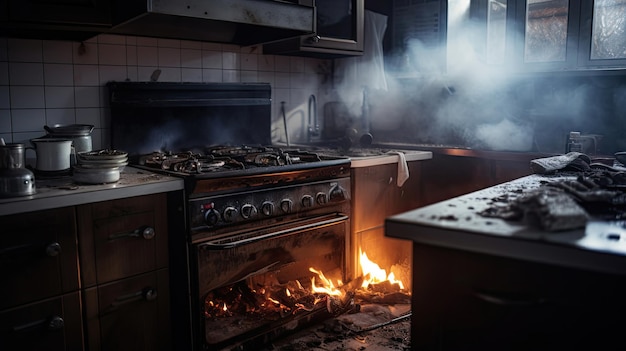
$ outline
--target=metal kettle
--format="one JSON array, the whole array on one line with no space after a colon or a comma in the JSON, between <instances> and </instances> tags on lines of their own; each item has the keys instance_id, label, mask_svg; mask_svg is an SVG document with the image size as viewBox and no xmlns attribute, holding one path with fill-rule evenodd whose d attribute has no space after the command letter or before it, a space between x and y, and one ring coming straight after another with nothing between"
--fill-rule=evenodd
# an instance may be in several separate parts
<instances>
[{"instance_id":1,"label":"metal kettle","mask_svg":"<svg viewBox=\"0 0 626 351\"><path fill-rule=\"evenodd\" d=\"M24 154L25 148L23 144L19 143L0 143L0 197L9 197L33 195L36 191L34 173L24 167Z\"/></svg>"}]
</instances>

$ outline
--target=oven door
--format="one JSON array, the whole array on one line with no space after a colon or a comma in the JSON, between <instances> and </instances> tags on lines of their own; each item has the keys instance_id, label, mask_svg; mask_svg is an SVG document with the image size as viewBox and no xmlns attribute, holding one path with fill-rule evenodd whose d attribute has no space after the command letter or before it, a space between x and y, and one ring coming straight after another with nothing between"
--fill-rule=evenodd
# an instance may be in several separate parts
<instances>
[{"instance_id":1,"label":"oven door","mask_svg":"<svg viewBox=\"0 0 626 351\"><path fill-rule=\"evenodd\" d=\"M320 271L328 278L334 281L345 281L347 253L350 227L348 215L340 213L302 218L288 223L236 233L230 236L195 244L193 250L197 264L197 275L199 311L203 311L200 333L204 332L206 343L210 345L220 345L235 339L239 341L289 322L299 315L312 312L312 306L305 307L301 304L291 304L286 300L295 299L297 287L312 285L311 278L316 275L310 268ZM295 293L291 297L290 289Z\"/></svg>"}]
</instances>

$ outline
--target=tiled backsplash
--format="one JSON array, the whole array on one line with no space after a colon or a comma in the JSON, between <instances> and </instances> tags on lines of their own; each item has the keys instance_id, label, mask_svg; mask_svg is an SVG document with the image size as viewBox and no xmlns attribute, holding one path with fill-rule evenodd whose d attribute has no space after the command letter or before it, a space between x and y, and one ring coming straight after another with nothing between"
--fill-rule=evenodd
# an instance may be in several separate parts
<instances>
[{"instance_id":1,"label":"tiled backsplash","mask_svg":"<svg viewBox=\"0 0 626 351\"><path fill-rule=\"evenodd\" d=\"M282 126L281 101L285 101L291 140L299 140L303 134L303 116L306 112L308 99L311 94L319 94L323 87L321 83L327 81L328 61L318 59L269 55L263 55L259 46L242 47L234 45L167 39L114 35L101 35L84 42L24 39L0 37L0 136L7 142L26 142L30 139L44 135L43 125L66 124L90 124L95 126L92 136L94 149L109 147L110 122L108 104L108 95L105 84L110 81L149 81L153 80L180 82L266 82L272 85L272 116L277 126ZM272 132L275 141L285 140L283 128L277 128Z\"/></svg>"}]
</instances>

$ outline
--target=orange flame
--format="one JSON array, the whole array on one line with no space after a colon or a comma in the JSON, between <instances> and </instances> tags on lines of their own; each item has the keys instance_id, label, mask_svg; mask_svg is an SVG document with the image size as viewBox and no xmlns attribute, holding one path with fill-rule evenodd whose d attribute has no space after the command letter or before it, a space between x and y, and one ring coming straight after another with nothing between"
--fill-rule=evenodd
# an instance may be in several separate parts
<instances>
[{"instance_id":1,"label":"orange flame","mask_svg":"<svg viewBox=\"0 0 626 351\"><path fill-rule=\"evenodd\" d=\"M395 276L392 271L388 276L386 270L380 268L378 264L375 263L368 258L367 254L363 252L359 248L360 263L363 274L365 278L362 285L362 288L366 288L372 284L378 284L388 280L391 284L398 284L400 289L404 289L403 283L400 281L395 279Z\"/></svg>"},{"instance_id":2,"label":"orange flame","mask_svg":"<svg viewBox=\"0 0 626 351\"><path fill-rule=\"evenodd\" d=\"M310 267L309 270L314 273L316 273L321 281L322 286L316 286L315 276L311 278L312 287L312 291L316 293L322 293L333 296L342 296L343 292L337 288L331 280L326 278L322 272ZM342 283L338 282L338 285Z\"/></svg>"}]
</instances>

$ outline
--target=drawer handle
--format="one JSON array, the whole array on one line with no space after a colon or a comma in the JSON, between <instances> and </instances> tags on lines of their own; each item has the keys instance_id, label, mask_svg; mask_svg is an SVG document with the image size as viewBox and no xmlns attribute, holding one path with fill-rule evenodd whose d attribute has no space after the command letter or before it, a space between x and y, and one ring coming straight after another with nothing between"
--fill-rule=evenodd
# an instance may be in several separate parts
<instances>
[{"instance_id":1,"label":"drawer handle","mask_svg":"<svg viewBox=\"0 0 626 351\"><path fill-rule=\"evenodd\" d=\"M144 226L139 228L138 228L131 232L125 233L113 234L109 236L109 241L127 238L137 238L141 237L147 240L153 239L156 233L154 228L149 226Z\"/></svg>"},{"instance_id":2,"label":"drawer handle","mask_svg":"<svg viewBox=\"0 0 626 351\"><path fill-rule=\"evenodd\" d=\"M46 252L47 256L51 257L55 257L59 255L61 251L61 247L59 243L57 242L56 242L49 244L46 248Z\"/></svg>"},{"instance_id":3,"label":"drawer handle","mask_svg":"<svg viewBox=\"0 0 626 351\"><path fill-rule=\"evenodd\" d=\"M25 255L40 256L42 252L41 246L36 244L25 244L21 245L18 245L1 249L0 250L0 256L6 258L11 258L15 259L19 256ZM45 255L51 257L55 257L59 255L61 251L61 245L57 242L52 242L45 247Z\"/></svg>"},{"instance_id":4,"label":"drawer handle","mask_svg":"<svg viewBox=\"0 0 626 351\"><path fill-rule=\"evenodd\" d=\"M474 292L473 296L485 302L492 304L506 306L535 306L545 304L547 301L547 299L541 297L525 296L509 297L501 295L489 293L481 292Z\"/></svg>"},{"instance_id":5,"label":"drawer handle","mask_svg":"<svg viewBox=\"0 0 626 351\"><path fill-rule=\"evenodd\" d=\"M44 328L49 331L58 331L64 329L64 320L59 316L52 316L51 318L38 320L20 325L12 328L14 332L27 332L32 331L38 329Z\"/></svg>"},{"instance_id":6,"label":"drawer handle","mask_svg":"<svg viewBox=\"0 0 626 351\"><path fill-rule=\"evenodd\" d=\"M156 288L147 287L139 291L116 297L114 301L110 304L106 311L101 314L105 315L114 311L119 307L126 304L139 301L153 301L157 299L158 295Z\"/></svg>"}]
</instances>

